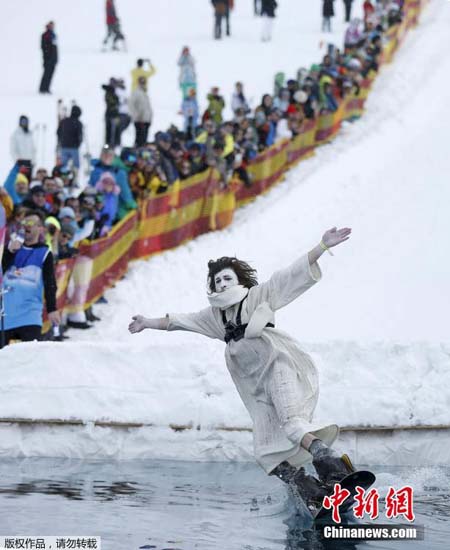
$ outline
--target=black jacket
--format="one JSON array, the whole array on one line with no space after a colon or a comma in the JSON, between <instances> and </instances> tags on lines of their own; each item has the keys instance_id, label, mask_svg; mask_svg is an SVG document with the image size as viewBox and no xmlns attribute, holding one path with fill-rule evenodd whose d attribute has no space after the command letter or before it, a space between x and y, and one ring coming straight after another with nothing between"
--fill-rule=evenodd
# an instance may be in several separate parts
<instances>
[{"instance_id":1,"label":"black jacket","mask_svg":"<svg viewBox=\"0 0 450 550\"><path fill-rule=\"evenodd\" d=\"M58 140L62 148L79 148L83 139L83 126L76 111L74 114L74 108L72 110L71 116L63 119L60 123L57 132Z\"/></svg>"},{"instance_id":2,"label":"black jacket","mask_svg":"<svg viewBox=\"0 0 450 550\"><path fill-rule=\"evenodd\" d=\"M331 17L335 15L334 12L334 0L324 0L323 3L323 16L326 17Z\"/></svg>"},{"instance_id":3,"label":"black jacket","mask_svg":"<svg viewBox=\"0 0 450 550\"><path fill-rule=\"evenodd\" d=\"M58 60L58 51L56 43L56 35L52 30L48 29L42 34L41 39L41 48L43 55L43 59L45 64L56 64Z\"/></svg>"},{"instance_id":4,"label":"black jacket","mask_svg":"<svg viewBox=\"0 0 450 550\"><path fill-rule=\"evenodd\" d=\"M105 92L105 97L106 109L105 116L109 118L119 117L119 99L115 91L114 86L109 85L102 85L102 87Z\"/></svg>"},{"instance_id":5,"label":"black jacket","mask_svg":"<svg viewBox=\"0 0 450 550\"><path fill-rule=\"evenodd\" d=\"M261 15L265 15L269 17L275 17L275 11L277 7L278 4L277 4L276 0L262 0L261 5Z\"/></svg>"}]
</instances>

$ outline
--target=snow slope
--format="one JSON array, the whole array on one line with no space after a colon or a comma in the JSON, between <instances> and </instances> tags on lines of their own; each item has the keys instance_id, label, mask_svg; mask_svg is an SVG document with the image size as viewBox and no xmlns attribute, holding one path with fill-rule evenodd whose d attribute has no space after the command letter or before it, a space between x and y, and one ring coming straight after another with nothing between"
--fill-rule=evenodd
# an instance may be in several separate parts
<instances>
[{"instance_id":1,"label":"snow slope","mask_svg":"<svg viewBox=\"0 0 450 550\"><path fill-rule=\"evenodd\" d=\"M153 332L132 336L125 331L131 315L140 312L154 317L169 311L187 311L205 307L205 268L208 259L232 253L255 264L262 280L317 243L323 230L333 225L349 225L354 229L351 239L336 250L334 258L325 256L320 261L324 274L323 280L296 302L278 313L277 325L295 335L318 364L322 383L316 418L334 420L343 425L449 424L450 347L448 341L448 318L450 267L446 252L450 223L445 211L449 196L447 183L450 164L447 141L450 118L447 89L450 60L444 53L449 44L450 3L433 0L423 15L420 27L411 32L392 65L385 68L376 82L362 121L346 127L334 143L320 149L315 157L299 165L275 190L239 212L233 225L225 231L210 234L145 262L136 262L125 279L107 293L108 305L96 308L103 320L91 331L72 333L70 344L21 344L2 351L4 394L0 404L0 417L69 418L142 422L166 427L169 423L214 426L249 427L249 418L238 398L222 362L223 344L190 334ZM161 457L175 438L187 457L248 458L248 438L240 432L191 432L179 435L163 429L138 431L127 446L109 430L98 432L88 426L81 436L76 429L58 437L53 429L36 430L32 436L18 428L3 429L2 447L4 454L87 454L96 452L120 457L149 452Z\"/></svg>"},{"instance_id":2,"label":"snow slope","mask_svg":"<svg viewBox=\"0 0 450 550\"><path fill-rule=\"evenodd\" d=\"M31 126L45 123L46 131L35 137L39 143L38 163L50 168L55 164L56 100L61 97L68 105L74 98L83 110L83 121L86 127L90 149L95 156L103 143L104 102L101 87L112 76L125 78L129 90L130 72L139 57L151 58L158 71L149 84L150 95L154 109L154 119L151 134L181 120L177 114L181 104L181 94L178 88L178 57L184 45L189 45L197 63L198 95L201 108L206 108L206 95L212 85L219 85L228 104L237 79L243 81L248 95L256 107L264 93L272 91L274 73L285 70L288 77L295 75L298 68L319 61L325 52L324 36L319 32L321 21L320 4L311 10L311 0L282 0L274 31L274 40L270 44L260 42L261 20L253 15L253 0L238 0L232 16L232 38L216 42L212 40L213 14L210 0L151 0L117 0L116 6L128 44L128 52L101 53L101 43L106 33L104 18L104 0L79 0L72 5L56 0L3 0L2 7L0 62L5 75L0 92L3 109L0 125L0 174L6 174L10 167L9 138L22 113L30 115ZM36 94L42 73L41 63L40 36L48 20L54 20L59 44L59 59L52 86L53 95L48 97ZM325 37L340 45L344 30L342 2L336 2L335 32ZM124 138L124 145L132 145L135 130L130 128ZM354 0L354 13L361 16L363 0Z\"/></svg>"}]
</instances>

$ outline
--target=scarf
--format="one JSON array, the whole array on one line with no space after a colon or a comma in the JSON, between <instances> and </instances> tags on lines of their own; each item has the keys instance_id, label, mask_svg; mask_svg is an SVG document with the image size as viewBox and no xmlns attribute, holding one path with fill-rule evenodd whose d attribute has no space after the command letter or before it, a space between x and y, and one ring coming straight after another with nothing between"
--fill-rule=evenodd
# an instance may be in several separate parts
<instances>
[{"instance_id":1,"label":"scarf","mask_svg":"<svg viewBox=\"0 0 450 550\"><path fill-rule=\"evenodd\" d=\"M218 293L212 293L207 295L210 305L213 307L217 307L224 310L235 305L243 300L247 296L249 289L244 287L241 285L235 285L222 292Z\"/></svg>"}]
</instances>

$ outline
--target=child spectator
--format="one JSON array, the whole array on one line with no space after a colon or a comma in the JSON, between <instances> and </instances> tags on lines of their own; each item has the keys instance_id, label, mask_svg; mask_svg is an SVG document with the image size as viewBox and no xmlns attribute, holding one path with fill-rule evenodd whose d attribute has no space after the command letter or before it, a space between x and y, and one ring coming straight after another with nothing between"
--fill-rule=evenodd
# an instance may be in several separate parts
<instances>
[{"instance_id":1,"label":"child spectator","mask_svg":"<svg viewBox=\"0 0 450 550\"><path fill-rule=\"evenodd\" d=\"M102 194L103 198L103 206L100 212L100 217L104 217L104 222L100 232L100 237L106 236L110 230L116 219L118 210L118 196L120 192L120 188L117 184L113 174L110 172L104 172L101 176L95 187L98 192Z\"/></svg>"}]
</instances>

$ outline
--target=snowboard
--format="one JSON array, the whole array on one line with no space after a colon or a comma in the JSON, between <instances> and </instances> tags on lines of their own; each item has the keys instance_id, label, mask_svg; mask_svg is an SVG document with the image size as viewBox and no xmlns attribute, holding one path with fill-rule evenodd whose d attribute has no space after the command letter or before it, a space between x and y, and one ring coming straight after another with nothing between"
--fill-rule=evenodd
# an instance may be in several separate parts
<instances>
[{"instance_id":1,"label":"snowboard","mask_svg":"<svg viewBox=\"0 0 450 550\"><path fill-rule=\"evenodd\" d=\"M357 494L356 489L358 486L366 490L375 482L376 476L370 471L361 470L350 473L339 482L342 489L346 489L350 491L350 494L344 502L340 505L339 510L341 515L349 511L355 504L354 496ZM322 522L332 522L332 515L333 509L327 509L322 505L315 515L315 521Z\"/></svg>"}]
</instances>

